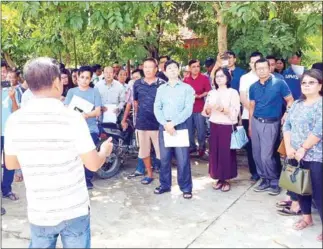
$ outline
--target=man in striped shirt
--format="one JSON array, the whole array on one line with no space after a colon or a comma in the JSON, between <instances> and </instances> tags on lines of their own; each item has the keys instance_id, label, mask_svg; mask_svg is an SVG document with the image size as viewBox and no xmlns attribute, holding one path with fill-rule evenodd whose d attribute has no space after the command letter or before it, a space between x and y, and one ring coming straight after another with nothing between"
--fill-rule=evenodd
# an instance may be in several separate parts
<instances>
[{"instance_id":1,"label":"man in striped shirt","mask_svg":"<svg viewBox=\"0 0 323 249\"><path fill-rule=\"evenodd\" d=\"M61 237L64 248L90 248L90 233L89 198L86 186L83 165L91 171L96 171L101 167L112 150L111 138L103 143L99 152L97 152L89 132L85 119L79 112L66 108L60 100L63 88L60 78L60 71L57 62L49 58L37 58L27 63L24 69L24 76L34 96L25 106L11 115L6 123L5 134L6 138L5 151L6 165L8 169L22 169L25 181L28 206L28 217L31 229L31 248L44 248L55 247L58 235Z\"/></svg>"}]
</instances>

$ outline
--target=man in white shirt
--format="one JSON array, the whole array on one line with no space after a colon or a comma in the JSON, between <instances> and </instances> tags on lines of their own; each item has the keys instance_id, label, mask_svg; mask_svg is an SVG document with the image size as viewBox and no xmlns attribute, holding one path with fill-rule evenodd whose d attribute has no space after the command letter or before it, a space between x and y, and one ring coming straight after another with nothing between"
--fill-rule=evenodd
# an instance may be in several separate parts
<instances>
[{"instance_id":1,"label":"man in white shirt","mask_svg":"<svg viewBox=\"0 0 323 249\"><path fill-rule=\"evenodd\" d=\"M7 168L11 170L21 168L24 176L28 206L28 217L31 229L31 241L30 248L55 248L58 235L61 237L64 248L90 248L91 244L89 206L89 198L86 186L83 165L91 171L96 171L101 167L112 150L111 138L101 145L100 152L97 152L84 117L79 112L66 108L60 99L63 89L63 85L60 79L60 70L57 62L49 58L36 58L27 63L24 69L24 75L31 91L35 97L29 101L25 106L11 115L6 124L5 134L6 138L5 151L5 159Z\"/></svg>"},{"instance_id":2,"label":"man in white shirt","mask_svg":"<svg viewBox=\"0 0 323 249\"><path fill-rule=\"evenodd\" d=\"M247 133L248 133L249 125L249 89L251 85L259 80L259 78L256 73L254 65L257 60L264 57L263 56L260 52L253 52L250 56L250 61L249 63L251 70L240 78L240 85L239 89L240 93L240 99L243 106L242 121L243 126ZM253 158L252 151L251 139L248 134L249 142L246 146L248 160L249 170L251 174L251 178L249 178L253 181L258 181L260 178L257 172L256 165Z\"/></svg>"},{"instance_id":3,"label":"man in white shirt","mask_svg":"<svg viewBox=\"0 0 323 249\"><path fill-rule=\"evenodd\" d=\"M97 83L95 87L98 89L101 97L102 103L102 112L104 112L108 111L107 105L115 105L115 107L113 111L118 116L123 108L124 108L125 102L125 90L121 83L120 83L116 80L114 80L113 68L111 67L105 67L104 70L104 79Z\"/></svg>"}]
</instances>

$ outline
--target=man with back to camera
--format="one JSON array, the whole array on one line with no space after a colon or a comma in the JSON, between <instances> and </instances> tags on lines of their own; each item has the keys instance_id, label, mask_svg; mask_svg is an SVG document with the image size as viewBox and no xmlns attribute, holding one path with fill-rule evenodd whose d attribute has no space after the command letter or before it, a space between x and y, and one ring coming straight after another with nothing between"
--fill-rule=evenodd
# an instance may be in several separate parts
<instances>
[{"instance_id":1,"label":"man with back to camera","mask_svg":"<svg viewBox=\"0 0 323 249\"><path fill-rule=\"evenodd\" d=\"M25 65L24 76L35 97L27 102L25 107L18 110L9 117L5 130L6 142L5 147L7 167L12 170L21 168L24 176L28 206L28 219L30 223L31 236L30 248L55 248L59 234L64 248L90 248L91 244L89 195L86 186L83 165L91 171L97 171L103 164L111 152L113 146L110 138L101 145L100 152L97 152L84 118L81 113L66 108L60 99L64 87L60 79L60 71L57 62L52 59L43 57L31 60Z\"/></svg>"}]
</instances>

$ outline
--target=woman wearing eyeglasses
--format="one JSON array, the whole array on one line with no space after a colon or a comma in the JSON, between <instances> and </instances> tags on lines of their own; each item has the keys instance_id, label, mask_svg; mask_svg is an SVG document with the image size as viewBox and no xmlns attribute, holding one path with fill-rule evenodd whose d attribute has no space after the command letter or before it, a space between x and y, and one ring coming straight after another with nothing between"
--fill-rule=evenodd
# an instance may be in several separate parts
<instances>
[{"instance_id":1,"label":"woman wearing eyeglasses","mask_svg":"<svg viewBox=\"0 0 323 249\"><path fill-rule=\"evenodd\" d=\"M302 95L300 99L295 101L289 112L285 123L283 127L284 139L287 155L289 159L295 159L300 162L302 167L310 170L310 175L312 183L312 188L313 196L299 196L299 201L303 216L294 226L294 229L301 230L313 225L313 221L311 213L311 208L312 198L313 198L317 207L322 222L322 198L323 176L322 153L322 76L322 72L316 69L312 69L305 72L301 78L301 87ZM317 238L317 240L322 241L322 232Z\"/></svg>"}]
</instances>

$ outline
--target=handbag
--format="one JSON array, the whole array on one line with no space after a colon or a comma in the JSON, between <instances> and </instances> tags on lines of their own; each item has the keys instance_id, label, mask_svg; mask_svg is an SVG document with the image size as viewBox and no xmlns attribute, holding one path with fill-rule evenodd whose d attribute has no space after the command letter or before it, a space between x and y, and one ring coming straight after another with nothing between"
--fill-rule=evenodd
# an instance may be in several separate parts
<instances>
[{"instance_id":1,"label":"handbag","mask_svg":"<svg viewBox=\"0 0 323 249\"><path fill-rule=\"evenodd\" d=\"M300 195L312 195L312 187L310 174L310 170L308 169L304 169L300 167L300 163L296 166L291 165L289 160L285 160L284 163L280 177L279 182L279 186L285 189Z\"/></svg>"},{"instance_id":2,"label":"handbag","mask_svg":"<svg viewBox=\"0 0 323 249\"><path fill-rule=\"evenodd\" d=\"M237 129L234 129L234 127L232 124L231 142L230 145L230 149L234 150L243 148L249 141L248 137L247 136L246 132L243 126L237 126Z\"/></svg>"},{"instance_id":3,"label":"handbag","mask_svg":"<svg viewBox=\"0 0 323 249\"><path fill-rule=\"evenodd\" d=\"M285 146L284 139L282 139L280 144L277 150L278 153L282 156L287 156L287 154Z\"/></svg>"}]
</instances>

